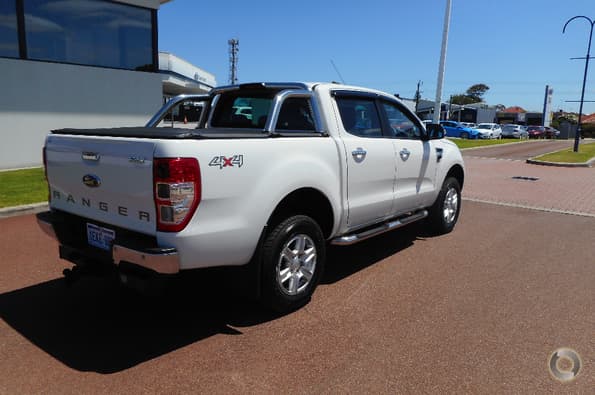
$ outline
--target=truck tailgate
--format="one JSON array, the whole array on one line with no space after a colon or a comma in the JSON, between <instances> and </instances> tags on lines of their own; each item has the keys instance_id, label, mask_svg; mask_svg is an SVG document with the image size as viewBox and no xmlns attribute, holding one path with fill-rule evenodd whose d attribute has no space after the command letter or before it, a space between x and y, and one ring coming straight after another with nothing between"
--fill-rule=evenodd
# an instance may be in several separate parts
<instances>
[{"instance_id":1,"label":"truck tailgate","mask_svg":"<svg viewBox=\"0 0 595 395\"><path fill-rule=\"evenodd\" d=\"M146 139L60 135L51 135L47 138L45 151L48 181L50 189L50 207L95 220L151 235L156 234L156 220L153 193L153 155L155 147L154 141Z\"/></svg>"}]
</instances>

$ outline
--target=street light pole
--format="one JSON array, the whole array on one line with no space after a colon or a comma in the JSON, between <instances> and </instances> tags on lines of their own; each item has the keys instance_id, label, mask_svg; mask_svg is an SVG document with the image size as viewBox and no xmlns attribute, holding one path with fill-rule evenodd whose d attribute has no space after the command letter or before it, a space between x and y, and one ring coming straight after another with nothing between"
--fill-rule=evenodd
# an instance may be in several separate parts
<instances>
[{"instance_id":1,"label":"street light pole","mask_svg":"<svg viewBox=\"0 0 595 395\"><path fill-rule=\"evenodd\" d=\"M587 54L585 58L585 67L582 88L579 113L578 120L577 131L575 136L574 147L573 151L578 153L579 143L580 137L582 129L582 117L584 98L588 69L590 57L590 52L593 32L595 21L593 21L589 18L585 16L575 16L566 22L563 29L563 33L565 33L566 28L569 23L574 20L580 18L585 19L589 22L590 26L590 32L587 50ZM582 59L580 58L572 58L575 59Z\"/></svg>"},{"instance_id":2,"label":"street light pole","mask_svg":"<svg viewBox=\"0 0 595 395\"><path fill-rule=\"evenodd\" d=\"M433 123L439 123L441 114L441 100L445 67L445 61L447 48L448 36L450 22L451 4L451 0L447 0L446 12L445 13L443 34L441 52L439 67L437 87L433 119Z\"/></svg>"}]
</instances>

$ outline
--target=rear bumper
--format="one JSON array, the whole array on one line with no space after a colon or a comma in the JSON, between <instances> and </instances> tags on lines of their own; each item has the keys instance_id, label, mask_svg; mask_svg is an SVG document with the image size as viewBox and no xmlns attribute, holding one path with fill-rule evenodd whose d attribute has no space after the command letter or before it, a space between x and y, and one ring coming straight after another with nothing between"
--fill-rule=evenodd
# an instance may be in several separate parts
<instances>
[{"instance_id":1,"label":"rear bumper","mask_svg":"<svg viewBox=\"0 0 595 395\"><path fill-rule=\"evenodd\" d=\"M37 214L37 222L41 229L51 237L57 240L60 244L61 257L77 264L84 260L99 261L120 265L123 263L135 265L162 274L174 274L180 272L180 263L178 251L174 248L164 248L155 246L150 240L141 242L135 238L132 232L122 232L126 236L117 237L110 251L104 251L85 245L80 238L81 230L75 228L85 220L79 219L73 220L71 215L59 212L48 211ZM70 251L63 255L62 251ZM75 233L79 237L72 237ZM144 234L142 238L147 238Z\"/></svg>"}]
</instances>

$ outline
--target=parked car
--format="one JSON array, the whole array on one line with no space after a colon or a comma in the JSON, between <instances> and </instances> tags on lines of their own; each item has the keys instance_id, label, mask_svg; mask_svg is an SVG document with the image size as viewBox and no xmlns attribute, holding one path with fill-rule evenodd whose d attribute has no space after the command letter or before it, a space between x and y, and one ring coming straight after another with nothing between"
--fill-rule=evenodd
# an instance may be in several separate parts
<instances>
[{"instance_id":1,"label":"parked car","mask_svg":"<svg viewBox=\"0 0 595 395\"><path fill-rule=\"evenodd\" d=\"M470 128L464 126L458 122L454 121L448 121L440 121L440 125L442 125L446 132L446 136L451 137L456 137L464 139L477 139L479 134L476 129Z\"/></svg>"},{"instance_id":2,"label":"parked car","mask_svg":"<svg viewBox=\"0 0 595 395\"><path fill-rule=\"evenodd\" d=\"M477 125L475 123L467 122L461 122L461 125L465 127L471 128L475 128Z\"/></svg>"},{"instance_id":3,"label":"parked car","mask_svg":"<svg viewBox=\"0 0 595 395\"><path fill-rule=\"evenodd\" d=\"M526 127L522 125L512 124L502 125L502 137L507 137L523 139L528 138L528 134L527 129Z\"/></svg>"},{"instance_id":4,"label":"parked car","mask_svg":"<svg viewBox=\"0 0 595 395\"><path fill-rule=\"evenodd\" d=\"M527 128L529 138L540 138L545 137L545 127L541 126L532 125Z\"/></svg>"},{"instance_id":5,"label":"parked car","mask_svg":"<svg viewBox=\"0 0 595 395\"><path fill-rule=\"evenodd\" d=\"M502 135L502 130L499 124L493 123L479 123L476 128L479 133L479 137L483 139L490 139L494 138L499 139Z\"/></svg>"},{"instance_id":6,"label":"parked car","mask_svg":"<svg viewBox=\"0 0 595 395\"><path fill-rule=\"evenodd\" d=\"M545 127L544 134L546 138L550 138L554 139L558 137L560 133L560 131L554 128L547 126L549 127Z\"/></svg>"}]
</instances>

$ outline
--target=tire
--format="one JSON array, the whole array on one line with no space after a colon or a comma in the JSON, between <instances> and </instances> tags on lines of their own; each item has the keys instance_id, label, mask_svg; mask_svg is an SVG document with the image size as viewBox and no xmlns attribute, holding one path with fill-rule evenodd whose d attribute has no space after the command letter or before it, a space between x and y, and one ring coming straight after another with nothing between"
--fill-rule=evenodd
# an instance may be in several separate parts
<instances>
[{"instance_id":1,"label":"tire","mask_svg":"<svg viewBox=\"0 0 595 395\"><path fill-rule=\"evenodd\" d=\"M469 134L467 132L463 132L460 134L460 138L463 139L467 139L469 138Z\"/></svg>"},{"instance_id":2,"label":"tire","mask_svg":"<svg viewBox=\"0 0 595 395\"><path fill-rule=\"evenodd\" d=\"M457 179L453 177L448 177L444 182L436 200L429 210L428 220L428 224L431 232L437 235L450 233L456 224L460 212L461 204L461 190L460 185Z\"/></svg>"},{"instance_id":3,"label":"tire","mask_svg":"<svg viewBox=\"0 0 595 395\"><path fill-rule=\"evenodd\" d=\"M261 253L262 291L262 303L276 312L285 313L292 311L308 303L321 277L324 267L326 255L326 246L323 234L317 223L309 217L300 215L287 218L276 226L267 235L263 243Z\"/></svg>"}]
</instances>

